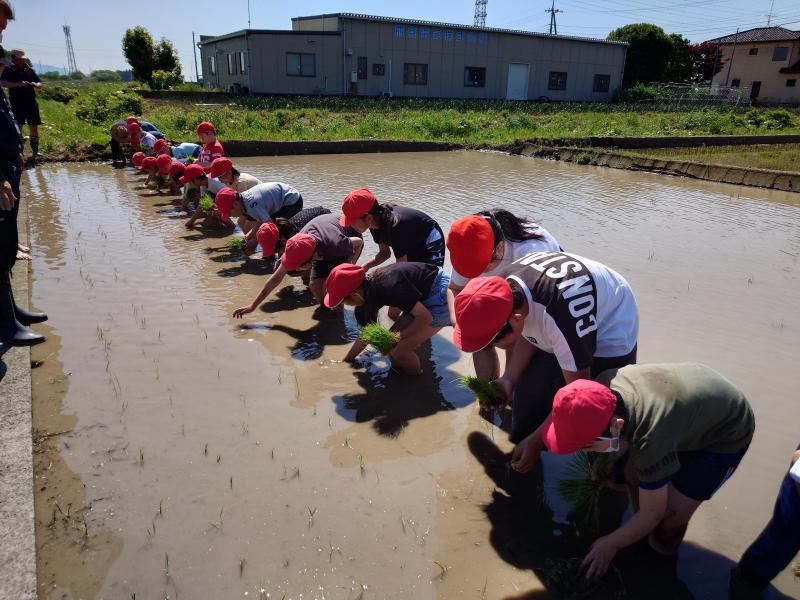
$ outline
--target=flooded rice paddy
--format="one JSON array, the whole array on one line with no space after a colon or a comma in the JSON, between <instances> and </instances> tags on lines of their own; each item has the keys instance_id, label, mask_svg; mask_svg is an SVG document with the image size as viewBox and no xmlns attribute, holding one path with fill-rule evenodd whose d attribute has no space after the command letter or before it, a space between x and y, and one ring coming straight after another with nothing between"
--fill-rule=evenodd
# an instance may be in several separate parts
<instances>
[{"instance_id":1,"label":"flooded rice paddy","mask_svg":"<svg viewBox=\"0 0 800 600\"><path fill-rule=\"evenodd\" d=\"M451 344L449 327L423 351L425 374L416 379L397 376L380 356L371 353L355 368L338 363L357 330L351 312L343 318L318 314L297 279L240 323L230 317L232 310L249 302L269 272L259 259L246 262L226 251L227 233L186 229L170 197L142 189L134 172L90 164L45 166L24 176L34 254L32 303L48 311L47 342L34 350L34 408L39 598L343 599L396 598L544 598L570 587L574 597L722 598L726 595L729 568L767 520L791 451L797 446L797 358L800 354L800 318L795 305L800 297L800 196L487 153L460 152L433 154L385 154L237 159L236 166L264 180L284 180L301 190L307 206L321 204L336 211L349 190L367 184L381 200L422 208L447 229L454 218L497 205L542 222L568 250L604 262L622 273L634 287L641 312L641 362L695 360L714 366L743 388L758 415L756 437L738 472L692 522L676 566L636 549L621 553L610 576L589 597L571 580L569 567L594 538L573 525L552 490L560 464L550 459L534 477L513 476L506 467L507 434L479 414L473 400L454 380L472 366ZM606 530L625 508L625 499L611 492L603 500ZM783 572L771 594L797 597L800 585Z\"/></svg>"}]
</instances>

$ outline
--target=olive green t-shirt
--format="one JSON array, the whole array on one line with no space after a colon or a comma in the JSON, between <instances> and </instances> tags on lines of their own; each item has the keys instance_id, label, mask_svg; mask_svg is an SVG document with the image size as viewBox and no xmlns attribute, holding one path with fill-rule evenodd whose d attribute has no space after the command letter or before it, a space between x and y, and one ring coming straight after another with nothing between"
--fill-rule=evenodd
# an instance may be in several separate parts
<instances>
[{"instance_id":1,"label":"olive green t-shirt","mask_svg":"<svg viewBox=\"0 0 800 600\"><path fill-rule=\"evenodd\" d=\"M596 379L617 393L625 407L625 424L620 438L630 443L630 466L641 483L653 483L668 479L680 470L678 453L699 450L720 453L734 453L746 448L752 438L755 422L751 407L742 392L716 371L697 363L631 365L601 373Z\"/></svg>"}]
</instances>

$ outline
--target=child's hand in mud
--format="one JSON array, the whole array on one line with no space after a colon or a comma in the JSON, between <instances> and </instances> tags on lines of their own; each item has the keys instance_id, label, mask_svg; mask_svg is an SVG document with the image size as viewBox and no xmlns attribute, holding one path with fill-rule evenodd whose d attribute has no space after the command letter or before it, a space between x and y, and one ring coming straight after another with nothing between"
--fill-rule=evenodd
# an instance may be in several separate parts
<instances>
[{"instance_id":1,"label":"child's hand in mud","mask_svg":"<svg viewBox=\"0 0 800 600\"><path fill-rule=\"evenodd\" d=\"M610 536L605 536L598 539L593 543L589 552L582 562L582 567L586 567L586 578L600 577L605 574L618 550L615 544L610 540Z\"/></svg>"},{"instance_id":2,"label":"child's hand in mud","mask_svg":"<svg viewBox=\"0 0 800 600\"><path fill-rule=\"evenodd\" d=\"M241 318L245 315L251 313L256 309L251 305L246 306L238 308L233 312L233 318Z\"/></svg>"},{"instance_id":3,"label":"child's hand in mud","mask_svg":"<svg viewBox=\"0 0 800 600\"><path fill-rule=\"evenodd\" d=\"M512 402L513 396L513 385L510 380L504 377L501 377L493 381L503 390L505 395L507 404Z\"/></svg>"}]
</instances>

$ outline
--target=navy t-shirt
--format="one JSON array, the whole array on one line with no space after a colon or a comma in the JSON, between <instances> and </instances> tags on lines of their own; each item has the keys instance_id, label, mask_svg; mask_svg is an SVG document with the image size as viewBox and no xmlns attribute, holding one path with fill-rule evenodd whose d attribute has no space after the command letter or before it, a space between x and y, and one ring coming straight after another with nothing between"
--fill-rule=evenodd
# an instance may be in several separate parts
<instances>
[{"instance_id":1,"label":"navy t-shirt","mask_svg":"<svg viewBox=\"0 0 800 600\"><path fill-rule=\"evenodd\" d=\"M385 226L378 229L369 229L376 244L384 244L390 246L397 258L406 256L412 261L416 250L426 255L426 245L431 233L434 229L440 229L435 220L423 212L412 208L393 206L394 222L390 227Z\"/></svg>"},{"instance_id":2,"label":"navy t-shirt","mask_svg":"<svg viewBox=\"0 0 800 600\"><path fill-rule=\"evenodd\" d=\"M433 285L440 270L437 266L425 263L409 262L399 262L374 271L369 279L372 291L372 297L378 306L390 306L399 308L408 314L418 302L422 302L429 296Z\"/></svg>"},{"instance_id":3,"label":"navy t-shirt","mask_svg":"<svg viewBox=\"0 0 800 600\"><path fill-rule=\"evenodd\" d=\"M2 80L11 83L34 82L40 82L40 79L33 69L29 68L21 69L12 66L4 69L2 73ZM23 104L35 102L35 88L31 86L16 88L9 88L9 97L12 104Z\"/></svg>"}]
</instances>

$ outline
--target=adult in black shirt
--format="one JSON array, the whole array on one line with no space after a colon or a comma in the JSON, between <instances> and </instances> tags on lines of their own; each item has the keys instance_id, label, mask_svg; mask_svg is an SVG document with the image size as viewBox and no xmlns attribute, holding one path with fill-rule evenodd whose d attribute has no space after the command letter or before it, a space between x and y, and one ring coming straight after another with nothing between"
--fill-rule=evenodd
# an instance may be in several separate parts
<instances>
[{"instance_id":1,"label":"adult in black shirt","mask_svg":"<svg viewBox=\"0 0 800 600\"><path fill-rule=\"evenodd\" d=\"M38 126L42 123L36 98L35 89L42 86L41 80L35 72L28 64L23 50L12 50L10 53L12 66L4 70L2 74L3 86L9 89L9 98L14 116L21 130L27 122L30 132L30 142L32 157L34 164L39 150L39 131Z\"/></svg>"},{"instance_id":2,"label":"adult in black shirt","mask_svg":"<svg viewBox=\"0 0 800 600\"><path fill-rule=\"evenodd\" d=\"M362 266L351 264L344 264L334 268L328 278L327 285L328 290L323 303L331 309L342 303L355 307L355 318L362 326L377 321L379 310L384 306L393 307L403 312L411 318L398 320L392 328L398 333L398 342L387 354L396 366L408 374L421 375L421 364L415 350L450 322L447 300L447 288L449 284L449 275L435 265L413 262L399 262L374 271L368 275ZM359 337L343 360L351 363L367 346Z\"/></svg>"},{"instance_id":3,"label":"adult in black shirt","mask_svg":"<svg viewBox=\"0 0 800 600\"><path fill-rule=\"evenodd\" d=\"M17 215L19 209L21 162L21 139L18 127L2 90L0 90L0 342L6 345L17 346L28 346L45 341L43 337L27 327L30 323L44 321L47 317L43 314L30 313L16 306L12 293L10 275L16 260L18 245ZM6 0L0 0L0 33L5 30L8 21L13 19L13 11ZM0 79L6 67L6 62L0 62ZM4 60L2 48L0 48L0 60Z\"/></svg>"}]
</instances>

